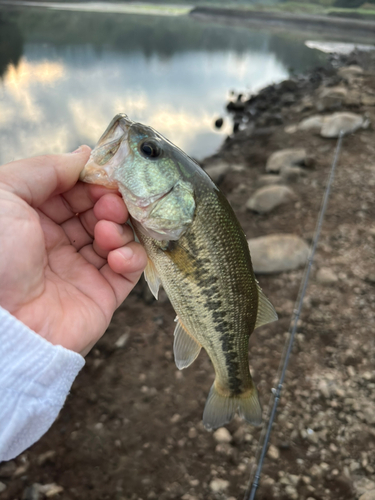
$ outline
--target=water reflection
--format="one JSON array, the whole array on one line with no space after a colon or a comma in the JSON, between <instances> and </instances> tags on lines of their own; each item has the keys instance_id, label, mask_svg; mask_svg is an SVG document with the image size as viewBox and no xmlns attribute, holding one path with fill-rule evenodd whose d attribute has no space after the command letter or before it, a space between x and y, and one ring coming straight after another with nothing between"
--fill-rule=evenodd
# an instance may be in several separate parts
<instances>
[{"instance_id":1,"label":"water reflection","mask_svg":"<svg viewBox=\"0 0 375 500\"><path fill-rule=\"evenodd\" d=\"M248 29L203 24L186 17L175 18L126 15L121 16L25 9L1 14L4 29L0 29L0 73L2 80L0 87L0 162L46 152L62 152L72 150L81 143L94 144L113 116L119 112L126 112L131 118L151 125L193 156L202 157L213 152L222 141L223 135L230 131L229 122L219 133L213 130L213 119L222 112L229 89L246 89L256 90L269 83L287 78L290 66L300 70L318 63L325 55L305 47L302 41L295 41L263 32L255 32Z\"/></svg>"}]
</instances>

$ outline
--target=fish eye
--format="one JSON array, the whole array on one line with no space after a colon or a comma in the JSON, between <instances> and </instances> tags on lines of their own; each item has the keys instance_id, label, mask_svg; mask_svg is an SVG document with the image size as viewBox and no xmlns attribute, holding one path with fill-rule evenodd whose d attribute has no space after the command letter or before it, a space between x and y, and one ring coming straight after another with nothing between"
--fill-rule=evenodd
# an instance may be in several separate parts
<instances>
[{"instance_id":1,"label":"fish eye","mask_svg":"<svg viewBox=\"0 0 375 500\"><path fill-rule=\"evenodd\" d=\"M144 156L148 158L155 158L159 157L161 153L161 149L159 147L155 142L150 141L146 141L141 144L140 149L140 150L143 155Z\"/></svg>"}]
</instances>

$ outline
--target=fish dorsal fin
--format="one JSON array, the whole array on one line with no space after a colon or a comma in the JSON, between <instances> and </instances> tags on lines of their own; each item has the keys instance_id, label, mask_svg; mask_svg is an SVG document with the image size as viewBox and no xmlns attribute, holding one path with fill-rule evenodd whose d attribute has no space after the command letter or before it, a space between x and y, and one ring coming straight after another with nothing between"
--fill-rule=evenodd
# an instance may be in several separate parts
<instances>
[{"instance_id":1,"label":"fish dorsal fin","mask_svg":"<svg viewBox=\"0 0 375 500\"><path fill-rule=\"evenodd\" d=\"M174 347L173 345L175 362L178 369L181 370L191 365L197 357L201 349L201 345L190 335L182 324L178 317L176 317L177 324L174 333Z\"/></svg>"},{"instance_id":2,"label":"fish dorsal fin","mask_svg":"<svg viewBox=\"0 0 375 500\"><path fill-rule=\"evenodd\" d=\"M261 326L266 324L277 320L278 318L277 314L274 308L270 302L267 298L257 282L256 281L256 285L258 290L258 307L255 329Z\"/></svg>"},{"instance_id":3,"label":"fish dorsal fin","mask_svg":"<svg viewBox=\"0 0 375 500\"><path fill-rule=\"evenodd\" d=\"M149 258L146 267L144 271L144 275L145 279L148 284L151 291L155 298L158 299L158 294L159 288L161 284L161 281L154 264L153 263Z\"/></svg>"}]
</instances>

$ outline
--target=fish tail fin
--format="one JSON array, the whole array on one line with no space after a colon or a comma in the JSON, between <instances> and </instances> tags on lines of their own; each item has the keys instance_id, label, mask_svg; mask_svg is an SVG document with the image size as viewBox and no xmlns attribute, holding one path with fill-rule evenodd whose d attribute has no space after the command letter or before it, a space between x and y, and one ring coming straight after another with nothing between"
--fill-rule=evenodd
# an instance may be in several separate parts
<instances>
[{"instance_id":1,"label":"fish tail fin","mask_svg":"<svg viewBox=\"0 0 375 500\"><path fill-rule=\"evenodd\" d=\"M261 424L262 418L262 411L256 388L254 384L251 389L245 393L234 396L222 395L218 390L214 381L207 399L203 415L203 424L207 430L212 430L222 426L231 421L237 410L241 417L251 424L257 426Z\"/></svg>"}]
</instances>

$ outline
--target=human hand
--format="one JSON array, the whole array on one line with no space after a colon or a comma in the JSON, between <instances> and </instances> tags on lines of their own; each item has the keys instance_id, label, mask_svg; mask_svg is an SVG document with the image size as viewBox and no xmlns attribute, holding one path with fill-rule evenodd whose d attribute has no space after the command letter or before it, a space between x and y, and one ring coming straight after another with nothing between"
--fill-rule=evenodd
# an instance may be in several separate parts
<instances>
[{"instance_id":1,"label":"human hand","mask_svg":"<svg viewBox=\"0 0 375 500\"><path fill-rule=\"evenodd\" d=\"M117 193L103 187L77 182L80 172L89 158L90 148L83 145L77 152L68 154L43 156L13 162L0 167L0 234L1 248L0 271L0 305L37 333L53 344L62 346L85 355L104 333L116 308L123 302L138 280L147 262L147 256L142 246L134 241L132 229L126 224L128 213L124 203Z\"/></svg>"}]
</instances>

